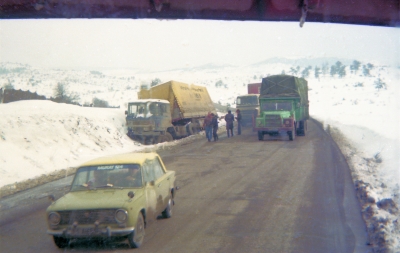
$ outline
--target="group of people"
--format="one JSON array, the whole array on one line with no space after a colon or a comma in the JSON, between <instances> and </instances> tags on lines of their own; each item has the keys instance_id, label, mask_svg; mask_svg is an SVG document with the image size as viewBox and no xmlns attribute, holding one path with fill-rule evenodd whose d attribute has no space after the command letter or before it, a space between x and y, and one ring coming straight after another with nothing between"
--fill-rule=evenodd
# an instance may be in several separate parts
<instances>
[{"instance_id":1,"label":"group of people","mask_svg":"<svg viewBox=\"0 0 400 253\"><path fill-rule=\"evenodd\" d=\"M219 121L218 116L219 115L209 112L207 116L205 118L203 127L205 128L206 136L209 142L213 139L216 141L218 140L218 133L217 135ZM226 126L227 134L228 138L233 136L233 129L235 118L238 123L238 133L236 134L240 135L241 133L241 123L242 117L239 109L237 109L236 112L236 117L232 114L231 110L228 110L228 112L224 117L225 122L226 120Z\"/></svg>"}]
</instances>

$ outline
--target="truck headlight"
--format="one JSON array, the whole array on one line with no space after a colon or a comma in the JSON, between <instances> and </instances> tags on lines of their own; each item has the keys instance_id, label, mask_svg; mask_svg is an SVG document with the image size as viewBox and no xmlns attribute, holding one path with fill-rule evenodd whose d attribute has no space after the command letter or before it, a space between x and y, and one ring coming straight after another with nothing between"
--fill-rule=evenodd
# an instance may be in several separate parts
<instances>
[{"instance_id":1,"label":"truck headlight","mask_svg":"<svg viewBox=\"0 0 400 253\"><path fill-rule=\"evenodd\" d=\"M284 124L287 128L288 127L292 126L292 122L291 119L284 119Z\"/></svg>"},{"instance_id":2,"label":"truck headlight","mask_svg":"<svg viewBox=\"0 0 400 253\"><path fill-rule=\"evenodd\" d=\"M59 224L61 220L61 216L56 212L50 212L48 215L48 221L50 225L55 226Z\"/></svg>"},{"instance_id":3,"label":"truck headlight","mask_svg":"<svg viewBox=\"0 0 400 253\"><path fill-rule=\"evenodd\" d=\"M119 223L125 223L127 220L128 215L127 211L126 211L122 209L118 209L115 213L115 220Z\"/></svg>"}]
</instances>

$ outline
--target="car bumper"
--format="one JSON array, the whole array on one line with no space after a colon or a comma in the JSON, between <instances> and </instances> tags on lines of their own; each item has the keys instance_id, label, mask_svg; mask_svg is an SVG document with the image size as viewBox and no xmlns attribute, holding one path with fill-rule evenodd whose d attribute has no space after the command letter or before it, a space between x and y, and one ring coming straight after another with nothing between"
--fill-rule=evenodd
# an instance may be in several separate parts
<instances>
[{"instance_id":1,"label":"car bumper","mask_svg":"<svg viewBox=\"0 0 400 253\"><path fill-rule=\"evenodd\" d=\"M130 233L134 232L134 227L120 228L113 228L107 227L103 228L85 227L78 227L74 228L68 228L53 230L55 229L48 229L47 232L50 235L67 238L79 238L100 237L107 238L112 237L116 237L129 235Z\"/></svg>"}]
</instances>

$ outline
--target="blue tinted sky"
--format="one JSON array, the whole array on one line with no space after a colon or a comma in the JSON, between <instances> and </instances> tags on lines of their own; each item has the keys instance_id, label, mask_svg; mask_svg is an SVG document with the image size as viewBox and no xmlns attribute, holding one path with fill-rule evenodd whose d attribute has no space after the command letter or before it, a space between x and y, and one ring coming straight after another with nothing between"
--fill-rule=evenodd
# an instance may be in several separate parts
<instances>
[{"instance_id":1,"label":"blue tinted sky","mask_svg":"<svg viewBox=\"0 0 400 253\"><path fill-rule=\"evenodd\" d=\"M337 57L400 66L400 28L394 28L332 24L306 23L302 29L298 23L290 22L217 21L185 20L155 20L65 19L53 20L47 19L31 20L0 20L0 62L26 63L35 67L80 69L81 68L99 69L110 68L137 68L149 70L162 70L174 68L191 67L210 63L215 64L245 65L265 60L272 57L302 58L307 57Z\"/></svg>"}]
</instances>

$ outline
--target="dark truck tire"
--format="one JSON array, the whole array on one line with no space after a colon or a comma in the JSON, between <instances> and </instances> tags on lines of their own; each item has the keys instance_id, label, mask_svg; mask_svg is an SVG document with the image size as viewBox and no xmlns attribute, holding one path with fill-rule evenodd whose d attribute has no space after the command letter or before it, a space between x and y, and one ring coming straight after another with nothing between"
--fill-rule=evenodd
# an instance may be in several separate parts
<instances>
[{"instance_id":1,"label":"dark truck tire","mask_svg":"<svg viewBox=\"0 0 400 253\"><path fill-rule=\"evenodd\" d=\"M292 131L288 131L289 140L292 141L295 139L296 133L296 124L294 124L293 127Z\"/></svg>"},{"instance_id":2,"label":"dark truck tire","mask_svg":"<svg viewBox=\"0 0 400 253\"><path fill-rule=\"evenodd\" d=\"M258 139L259 141L263 141L264 137L264 135L262 131L258 131Z\"/></svg>"},{"instance_id":3,"label":"dark truck tire","mask_svg":"<svg viewBox=\"0 0 400 253\"><path fill-rule=\"evenodd\" d=\"M297 135L300 136L305 136L305 133L307 126L305 121L299 121L299 128L297 130Z\"/></svg>"}]
</instances>

